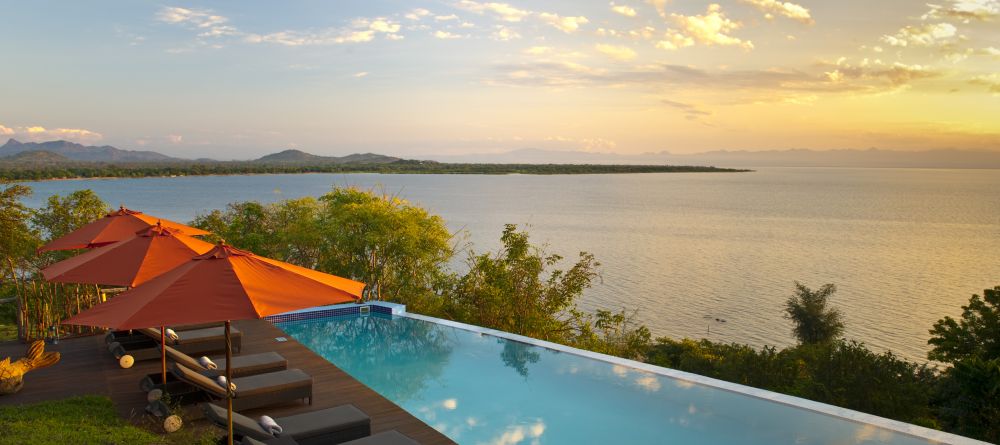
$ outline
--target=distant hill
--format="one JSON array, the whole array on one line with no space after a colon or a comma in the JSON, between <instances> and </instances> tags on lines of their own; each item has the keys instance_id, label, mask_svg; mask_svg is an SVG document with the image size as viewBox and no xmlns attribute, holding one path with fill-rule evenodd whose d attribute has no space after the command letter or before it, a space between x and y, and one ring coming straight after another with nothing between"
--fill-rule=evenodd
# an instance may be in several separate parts
<instances>
[{"instance_id":1,"label":"distant hill","mask_svg":"<svg viewBox=\"0 0 1000 445\"><path fill-rule=\"evenodd\" d=\"M290 149L267 155L253 161L254 163L271 164L339 164L358 163L371 164L390 163L400 161L400 158L370 153L358 154L353 154L341 157L332 157L315 155L298 150Z\"/></svg>"},{"instance_id":2,"label":"distant hill","mask_svg":"<svg viewBox=\"0 0 1000 445\"><path fill-rule=\"evenodd\" d=\"M156 162L175 161L180 160L152 151L140 151L124 150L109 146L88 146L63 140L36 143L32 142L23 143L10 138L7 143L0 147L0 159L26 152L38 152L43 151L62 156L72 161L99 162Z\"/></svg>"},{"instance_id":3,"label":"distant hill","mask_svg":"<svg viewBox=\"0 0 1000 445\"><path fill-rule=\"evenodd\" d=\"M27 151L0 158L0 162L6 162L22 164L54 164L70 162L73 161L65 156L48 151Z\"/></svg>"},{"instance_id":4,"label":"distant hill","mask_svg":"<svg viewBox=\"0 0 1000 445\"><path fill-rule=\"evenodd\" d=\"M855 150L848 149L834 150L812 150L716 151L693 154L675 154L667 152L649 153L630 155L624 154L536 149L529 148L500 153L439 156L424 156L423 158L444 162L552 164L612 164L635 165L708 165L724 167L863 167L926 168L1000 168L1000 151L947 149L920 151L902 151L877 149Z\"/></svg>"}]
</instances>

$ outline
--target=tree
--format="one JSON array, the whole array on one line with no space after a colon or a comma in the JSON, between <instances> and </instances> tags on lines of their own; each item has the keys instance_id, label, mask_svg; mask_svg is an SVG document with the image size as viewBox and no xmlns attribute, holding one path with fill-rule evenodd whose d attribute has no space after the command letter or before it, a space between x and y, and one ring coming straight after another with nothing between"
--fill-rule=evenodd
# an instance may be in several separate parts
<instances>
[{"instance_id":1,"label":"tree","mask_svg":"<svg viewBox=\"0 0 1000 445\"><path fill-rule=\"evenodd\" d=\"M6 261L10 260L20 264L22 259L30 255L39 242L37 232L29 224L31 212L21 201L24 197L31 195L31 188L20 184L10 184L0 181L0 221L0 260ZM7 269L7 265L3 264L0 269Z\"/></svg>"},{"instance_id":2,"label":"tree","mask_svg":"<svg viewBox=\"0 0 1000 445\"><path fill-rule=\"evenodd\" d=\"M929 359L952 363L973 358L988 360L1000 358L1000 285L991 289L984 290L982 297L975 295L971 297L968 305L962 307L962 315L959 321L947 316L936 322L930 332L932 336L928 341L932 348L928 355Z\"/></svg>"},{"instance_id":3,"label":"tree","mask_svg":"<svg viewBox=\"0 0 1000 445\"><path fill-rule=\"evenodd\" d=\"M799 282L795 282L796 290L795 294L786 301L786 317L794 322L793 333L801 344L807 344L828 343L836 339L842 334L844 327L841 314L837 309L827 307L829 297L836 293L836 286L832 284L827 284L817 290L813 291Z\"/></svg>"},{"instance_id":4,"label":"tree","mask_svg":"<svg viewBox=\"0 0 1000 445\"><path fill-rule=\"evenodd\" d=\"M973 295L958 321L948 316L936 322L930 332L932 336L927 342L933 347L927 356L932 360L938 360L953 365L944 371L937 393L940 417L947 428L957 433L993 442L1000 442L1000 285L983 291L983 296Z\"/></svg>"},{"instance_id":5,"label":"tree","mask_svg":"<svg viewBox=\"0 0 1000 445\"><path fill-rule=\"evenodd\" d=\"M477 255L470 251L467 264L470 271L460 278L448 294L448 315L461 321L551 341L567 342L573 337L575 329L579 328L583 314L576 309L575 301L597 276L598 263L590 253L581 252L578 261L568 270L548 270L562 260L561 256L548 254L542 249L531 244L527 232L517 230L517 225L507 224L501 237L502 248L497 252Z\"/></svg>"},{"instance_id":6,"label":"tree","mask_svg":"<svg viewBox=\"0 0 1000 445\"><path fill-rule=\"evenodd\" d=\"M435 314L441 300L433 291L445 277L444 266L453 256L452 235L439 216L429 214L426 210L399 197L353 188L337 188L321 197L322 208L319 214L317 224L324 248L318 263L319 270L352 278L366 283L366 290L370 299L393 301L406 304L414 310Z\"/></svg>"},{"instance_id":7,"label":"tree","mask_svg":"<svg viewBox=\"0 0 1000 445\"><path fill-rule=\"evenodd\" d=\"M84 225L103 217L108 213L109 207L93 190L85 189L75 191L64 197L53 195L49 197L45 206L35 211L31 222L50 240L58 238Z\"/></svg>"}]
</instances>

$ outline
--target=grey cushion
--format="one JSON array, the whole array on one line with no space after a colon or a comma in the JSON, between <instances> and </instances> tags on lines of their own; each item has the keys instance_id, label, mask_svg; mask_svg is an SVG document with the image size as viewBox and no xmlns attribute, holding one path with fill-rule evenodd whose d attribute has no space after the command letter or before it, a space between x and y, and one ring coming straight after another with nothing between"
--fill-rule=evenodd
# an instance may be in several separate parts
<instances>
[{"instance_id":1,"label":"grey cushion","mask_svg":"<svg viewBox=\"0 0 1000 445\"><path fill-rule=\"evenodd\" d=\"M370 424L370 417L352 405L342 405L338 406L274 419L283 429L282 436L290 436L297 437L302 435L313 436L363 426Z\"/></svg>"},{"instance_id":2,"label":"grey cushion","mask_svg":"<svg viewBox=\"0 0 1000 445\"><path fill-rule=\"evenodd\" d=\"M257 421L233 411L233 423L234 435L247 436L260 440L265 440L273 438L274 436L262 428ZM205 403L202 405L206 418L210 421L225 428L227 425L227 410L211 403Z\"/></svg>"},{"instance_id":3,"label":"grey cushion","mask_svg":"<svg viewBox=\"0 0 1000 445\"><path fill-rule=\"evenodd\" d=\"M395 430L389 430L366 437L342 443L342 445L419 445L419 443Z\"/></svg>"},{"instance_id":4,"label":"grey cushion","mask_svg":"<svg viewBox=\"0 0 1000 445\"><path fill-rule=\"evenodd\" d=\"M244 355L233 357L233 376L248 375L277 370L287 369L287 359L275 352L263 352L263 353ZM214 377L225 373L226 360L222 358L213 359L217 366L215 370L206 369L193 357L170 346L166 346L166 355L174 361L186 367L208 376Z\"/></svg>"}]
</instances>

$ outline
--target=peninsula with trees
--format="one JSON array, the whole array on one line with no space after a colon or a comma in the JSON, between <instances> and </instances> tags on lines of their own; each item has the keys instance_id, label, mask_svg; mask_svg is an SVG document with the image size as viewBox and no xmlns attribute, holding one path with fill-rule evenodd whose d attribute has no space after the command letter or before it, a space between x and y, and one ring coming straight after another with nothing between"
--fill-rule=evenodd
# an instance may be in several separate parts
<instances>
[{"instance_id":1,"label":"peninsula with trees","mask_svg":"<svg viewBox=\"0 0 1000 445\"><path fill-rule=\"evenodd\" d=\"M156 152L124 150L110 146L86 146L68 141L30 142L26 143L11 139L0 147L0 179L15 180L31 180L122 177L315 173L445 174L603 174L628 173L743 172L750 170L701 166L651 165L543 164L450 163L424 160L413 160L371 153L361 153L338 157L316 155L297 150L286 150L251 160L223 161L203 158L194 160L171 157Z\"/></svg>"}]
</instances>

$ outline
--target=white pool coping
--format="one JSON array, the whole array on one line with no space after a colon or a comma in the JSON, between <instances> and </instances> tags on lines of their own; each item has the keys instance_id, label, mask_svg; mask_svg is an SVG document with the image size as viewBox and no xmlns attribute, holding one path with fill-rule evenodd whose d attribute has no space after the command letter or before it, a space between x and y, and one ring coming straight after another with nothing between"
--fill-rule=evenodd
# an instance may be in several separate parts
<instances>
[{"instance_id":1,"label":"white pool coping","mask_svg":"<svg viewBox=\"0 0 1000 445\"><path fill-rule=\"evenodd\" d=\"M880 428L942 444L957 445L990 445L989 443L946 432L940 431L814 401L695 374L585 350L497 330L458 322L411 313L405 313L398 316L406 317L515 341L635 369L642 371L741 394L827 415L863 424L873 425Z\"/></svg>"}]
</instances>

